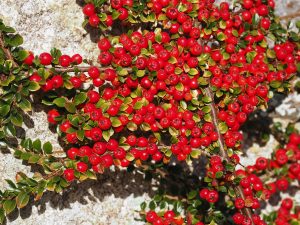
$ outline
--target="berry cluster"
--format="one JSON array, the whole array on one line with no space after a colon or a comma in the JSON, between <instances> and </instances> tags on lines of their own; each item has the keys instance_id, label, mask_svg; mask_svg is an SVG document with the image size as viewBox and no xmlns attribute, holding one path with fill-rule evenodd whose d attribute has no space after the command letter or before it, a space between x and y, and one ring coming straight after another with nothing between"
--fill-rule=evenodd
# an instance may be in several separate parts
<instances>
[{"instance_id":1,"label":"berry cluster","mask_svg":"<svg viewBox=\"0 0 300 225\"><path fill-rule=\"evenodd\" d=\"M283 87L296 71L295 61L299 60L297 45L291 40L275 45L273 50L268 45L266 39L271 22L269 14L275 3L270 0L267 5L259 1L255 3L244 0L241 5L243 9L240 13L232 12L228 3L221 3L219 7L213 5L211 1L196 2L156 1L147 4L148 10L153 11L163 26L154 30L131 31L115 37L102 37L97 44L101 52L98 58L101 67L91 66L73 76L51 73L46 78L35 72L30 77L31 81L39 82L45 92L51 91L64 87L77 90L77 94L66 98L53 99L53 103L71 112L74 116L65 116L56 109L48 111L48 121L52 124L60 123L60 134L68 144L79 145L70 147L67 152L68 159L75 161L74 168L65 169L66 180L71 181L91 168L96 172L101 172L112 165L128 167L131 161L168 161L173 154L180 160L189 159L204 149L213 149L220 144L219 139L223 139L226 148L232 152L239 149L242 138L239 128L247 119L257 106L262 106L268 101L270 88L278 89ZM239 176L246 176L240 180L246 198L238 197L235 201L235 207L240 210L246 207L254 209L259 208L259 202L255 194L262 192L267 196L268 189L264 189L262 181L254 174L250 166L245 173L237 172ZM201 189L200 197L214 204L219 198L218 193L219 183L231 181L232 171L228 172L220 156L212 156L210 160L210 166L206 172L213 189ZM56 64L64 68L81 64L83 59L77 54L73 56L60 55L53 57L48 53L43 53L37 58L42 67ZM113 17L110 15L99 18L96 7L91 2L83 8L84 14L89 17L89 21L92 26L98 26L101 21L111 26ZM126 20L133 2L112 1L110 7L118 11L118 20ZM218 122L214 123L211 117L212 110L209 106L215 101ZM239 164L239 157L235 154L221 156L230 157L229 161L234 165ZM266 160L259 158L255 168L265 169ZM34 61L34 57L32 53L23 62L30 67ZM282 178L279 182L282 189L286 180ZM77 105L75 101L80 94L82 98ZM85 86L92 83L87 92ZM212 46L212 39L218 44ZM118 139L120 133L124 136ZM171 137L170 141L164 140Z\"/></svg>"},{"instance_id":2,"label":"berry cluster","mask_svg":"<svg viewBox=\"0 0 300 225\"><path fill-rule=\"evenodd\" d=\"M295 213L292 213L293 205L293 200L290 198L286 198L282 200L280 207L277 212L277 216L275 220L275 224L278 225L287 225L296 220L296 221L299 220L300 217L299 212L295 211Z\"/></svg>"},{"instance_id":3,"label":"berry cluster","mask_svg":"<svg viewBox=\"0 0 300 225\"><path fill-rule=\"evenodd\" d=\"M217 7L212 0L153 0L149 1L113 0L108 2L98 1L89 1L83 8L83 12L91 26L105 29L117 23L125 29L131 29L117 36L103 35L98 42L99 53L98 64L91 65L78 54L72 56L64 55L57 49L36 56L31 52L26 52L20 63L26 72L25 76L36 91L41 86L40 92L43 103L51 107L48 111L48 121L51 126L56 127L60 138L66 145L66 157L59 162L63 168L62 174L65 183L84 179L95 173L103 173L106 168L157 163L166 164L172 160L189 162L203 154L209 159L204 184L186 200L189 213L185 219L175 209L159 213L152 210L146 214L145 220L152 224L194 224L213 223L219 212L214 210L224 193L229 195L233 201L228 201L228 209L236 209L232 219L235 224L267 224L251 211L260 208L260 200L267 200L277 191L286 191L291 181L299 179L300 163L300 136L295 133L290 136L289 143L275 152L271 159L259 157L254 166L249 166L244 170L235 170L240 161L238 156L243 138L240 128L255 109L259 107L264 108L275 91L283 92L289 89L291 80L297 71L297 64L300 58L299 45L299 35L283 29L274 16L274 1L246 0L235 3L233 8L224 1ZM210 216L197 215L200 206L203 203ZM276 223L283 224L293 218L279 216ZM276 176L276 181L269 181Z\"/></svg>"},{"instance_id":4,"label":"berry cluster","mask_svg":"<svg viewBox=\"0 0 300 225\"><path fill-rule=\"evenodd\" d=\"M184 224L184 219L180 216L176 216L175 212L171 210L167 210L162 216L159 216L155 211L151 211L147 212L146 217L146 221L153 225L169 225L171 224L180 225ZM203 225L203 223L201 222L199 222L195 225Z\"/></svg>"},{"instance_id":5,"label":"berry cluster","mask_svg":"<svg viewBox=\"0 0 300 225\"><path fill-rule=\"evenodd\" d=\"M299 155L300 147L300 134L294 132L288 135L288 140L286 144L281 146L273 152L270 159L259 157L256 161L254 165L250 165L244 169L238 169L233 173L227 172L223 174L224 169L228 163L224 161L218 156L212 156L210 160L210 164L207 168L207 172L206 182L211 178L208 187L200 189L198 197L194 195L194 191L188 194L188 200L183 201L187 208L185 221L195 221L189 224L203 224L199 219L198 215L203 213L212 209L205 207L205 202L219 207L217 203L222 195L224 183L232 183L236 188L239 183L242 189L242 196L232 196L234 201L229 201L228 205L236 210L232 212L232 221L235 224L245 225L250 224L261 225L272 224L281 225L297 223L294 221L299 221L300 216L295 206L295 213L292 213L293 207L293 200L289 198L283 200L280 207L277 212L273 212L270 216L264 216L264 218L252 213L251 218L242 212L247 208L255 210L261 208L261 203L269 200L281 193L286 193L290 184L297 185L298 188L300 161ZM168 216L172 212L173 217L178 219L178 211L173 211L168 207L169 210L151 210L146 213L146 221L152 224L171 224ZM193 217L188 213L191 209L198 210L198 214ZM239 161L239 157L235 155L230 159L237 164ZM175 222L175 224L183 224L181 223ZM198 206L193 209L195 204Z\"/></svg>"},{"instance_id":6,"label":"berry cluster","mask_svg":"<svg viewBox=\"0 0 300 225\"><path fill-rule=\"evenodd\" d=\"M259 199L263 200L267 200L271 198L271 196L278 192L283 192L287 191L290 183L296 180L300 180L299 174L300 168L299 160L300 148L299 150L300 140L300 135L296 133L292 133L289 137L289 141L284 148L277 149L269 160L263 157L257 158L254 166L247 166L246 171L240 170L236 170L236 175L241 178L240 183L244 193L245 199L239 197L235 199L235 205L236 209L241 209L245 207L249 207L253 209L257 209L260 208ZM238 213L233 216L233 218L236 224L248 224L244 222L245 217ZM256 215L253 219L255 224L267 224L262 221ZM265 182L266 178L270 181L273 177L275 180L271 182ZM283 200L282 207L284 208L285 202ZM293 207L291 202L290 206L289 210ZM283 223L277 222L275 224L281 224ZM275 176L274 171L277 173Z\"/></svg>"}]
</instances>

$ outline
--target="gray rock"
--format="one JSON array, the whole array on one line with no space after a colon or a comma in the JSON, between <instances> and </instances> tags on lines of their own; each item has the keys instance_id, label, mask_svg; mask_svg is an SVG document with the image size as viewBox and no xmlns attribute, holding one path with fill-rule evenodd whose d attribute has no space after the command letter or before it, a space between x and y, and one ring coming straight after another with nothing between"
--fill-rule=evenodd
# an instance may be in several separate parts
<instances>
[{"instance_id":1,"label":"gray rock","mask_svg":"<svg viewBox=\"0 0 300 225\"><path fill-rule=\"evenodd\" d=\"M26 225L36 224L45 225L80 225L91 225L95 224L100 225L133 225L144 224L133 219L139 217L135 210L139 209L140 203L150 198L147 193L151 193L151 184L144 181L142 175L134 175L123 172L119 172L108 175L104 175L97 181L89 181L79 185L75 185L64 193L60 195L52 193L46 193L40 202L31 204L20 212L20 216L17 212L10 216L7 224L15 225L19 224ZM16 28L19 33L24 37L24 48L32 50L37 54L45 51L49 51L52 47L56 47L62 50L66 54L80 53L83 57L95 60L97 59L98 51L96 43L91 41L91 37L81 26L84 18L80 7L75 0L29 0L25 1L7 0L0 0L0 18L4 19L5 23ZM49 141L54 144L55 148L59 148L57 141L57 135L49 131L45 112L33 112L32 116L34 124L34 128L26 128L27 137L34 138L39 138L44 141ZM7 186L4 179L13 177L17 171L22 171L28 174L31 174L31 169L17 160L9 153L1 152L0 165L0 189L4 189ZM280 15L295 12L300 9L300 1L296 0L277 0L277 10ZM263 149L255 145L249 151L250 160L244 158L243 163L248 164L254 162L255 158L261 155L267 156L276 144L272 138L267 146Z\"/></svg>"}]
</instances>

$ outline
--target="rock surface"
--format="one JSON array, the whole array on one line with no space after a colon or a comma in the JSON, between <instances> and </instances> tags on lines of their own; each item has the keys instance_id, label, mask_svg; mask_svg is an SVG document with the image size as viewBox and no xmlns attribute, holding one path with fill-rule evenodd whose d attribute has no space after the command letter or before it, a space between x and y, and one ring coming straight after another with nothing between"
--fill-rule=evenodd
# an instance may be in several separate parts
<instances>
[{"instance_id":1,"label":"rock surface","mask_svg":"<svg viewBox=\"0 0 300 225\"><path fill-rule=\"evenodd\" d=\"M33 203L20 211L20 216L16 213L10 216L7 224L15 225L20 224L25 225L29 224L52 225L90 225L94 224L101 225L133 225L144 224L133 220L139 216L134 210L139 209L139 204L150 197L146 193L151 192L151 184L144 182L142 175L132 175L120 172L102 176L99 181L90 181L74 187L61 195L47 193L39 203ZM25 1L7 0L0 0L0 16L5 22L16 29L24 38L24 47L37 53L48 51L53 47L57 47L67 54L80 53L86 58L96 59L98 52L97 45L93 42L91 37L81 26L83 19L80 6L73 0L29 0ZM6 187L5 179L13 177L16 171L22 171L30 174L30 168L14 158L11 154L0 152L0 190ZM49 131L46 121L46 114L37 111L33 113L34 128L25 128L28 137L49 141L58 147L56 135ZM264 149L256 145L249 149L248 158L243 160L244 164L253 163L257 156L267 156L276 144L272 138ZM278 14L283 15L295 12L300 9L300 0L276 0ZM280 115L285 116L290 113L289 103L277 110ZM299 104L299 95L289 96ZM297 115L299 119L299 110Z\"/></svg>"}]
</instances>

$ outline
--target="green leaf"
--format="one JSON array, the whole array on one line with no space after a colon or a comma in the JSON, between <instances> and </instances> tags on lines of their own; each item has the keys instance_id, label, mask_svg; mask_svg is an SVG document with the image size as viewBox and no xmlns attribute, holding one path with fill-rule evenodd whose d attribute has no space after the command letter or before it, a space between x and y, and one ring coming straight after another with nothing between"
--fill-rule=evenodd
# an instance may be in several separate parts
<instances>
[{"instance_id":1,"label":"green leaf","mask_svg":"<svg viewBox=\"0 0 300 225\"><path fill-rule=\"evenodd\" d=\"M227 171L232 172L234 171L235 167L233 164L229 163L228 164L227 163L225 167Z\"/></svg>"},{"instance_id":2,"label":"green leaf","mask_svg":"<svg viewBox=\"0 0 300 225\"><path fill-rule=\"evenodd\" d=\"M76 109L75 104L68 102L66 102L65 107L67 111L71 113L75 113L76 111Z\"/></svg>"},{"instance_id":3,"label":"green leaf","mask_svg":"<svg viewBox=\"0 0 300 225\"><path fill-rule=\"evenodd\" d=\"M15 183L11 180L7 179L5 179L5 180L11 188L16 189L17 187Z\"/></svg>"},{"instance_id":4,"label":"green leaf","mask_svg":"<svg viewBox=\"0 0 300 225\"><path fill-rule=\"evenodd\" d=\"M169 132L171 135L172 136L178 136L179 135L179 131L172 127L169 127Z\"/></svg>"},{"instance_id":5,"label":"green leaf","mask_svg":"<svg viewBox=\"0 0 300 225\"><path fill-rule=\"evenodd\" d=\"M216 171L216 178L218 179L222 178L223 174L223 172L222 171L218 171L217 173Z\"/></svg>"},{"instance_id":6,"label":"green leaf","mask_svg":"<svg viewBox=\"0 0 300 225\"><path fill-rule=\"evenodd\" d=\"M84 139L84 130L78 130L76 133L77 138L81 141L85 140Z\"/></svg>"},{"instance_id":7,"label":"green leaf","mask_svg":"<svg viewBox=\"0 0 300 225\"><path fill-rule=\"evenodd\" d=\"M3 208L0 208L0 224L4 224L3 223L5 219L5 213Z\"/></svg>"},{"instance_id":8,"label":"green leaf","mask_svg":"<svg viewBox=\"0 0 300 225\"><path fill-rule=\"evenodd\" d=\"M218 124L218 128L221 134L225 134L228 130L228 127L226 123L224 122L222 122Z\"/></svg>"},{"instance_id":9,"label":"green leaf","mask_svg":"<svg viewBox=\"0 0 300 225\"><path fill-rule=\"evenodd\" d=\"M17 34L12 36L6 37L4 37L4 40L6 44L10 46L15 47L19 46L23 44L23 39L21 35Z\"/></svg>"},{"instance_id":10,"label":"green leaf","mask_svg":"<svg viewBox=\"0 0 300 225\"><path fill-rule=\"evenodd\" d=\"M16 201L14 200L6 200L5 202L4 200L3 207L7 216L9 214L16 208Z\"/></svg>"},{"instance_id":11,"label":"green leaf","mask_svg":"<svg viewBox=\"0 0 300 225\"><path fill-rule=\"evenodd\" d=\"M119 17L120 14L117 10L113 10L112 15L112 19L115 20Z\"/></svg>"},{"instance_id":12,"label":"green leaf","mask_svg":"<svg viewBox=\"0 0 300 225\"><path fill-rule=\"evenodd\" d=\"M189 192L187 197L188 197L189 200L193 199L197 196L198 192L196 190L192 190L194 191Z\"/></svg>"},{"instance_id":13,"label":"green leaf","mask_svg":"<svg viewBox=\"0 0 300 225\"><path fill-rule=\"evenodd\" d=\"M156 203L153 201L152 200L149 204L149 206L150 210L154 210L156 207Z\"/></svg>"},{"instance_id":14,"label":"green leaf","mask_svg":"<svg viewBox=\"0 0 300 225\"><path fill-rule=\"evenodd\" d=\"M136 110L138 110L142 108L144 104L143 101L137 101L134 106L133 108Z\"/></svg>"},{"instance_id":15,"label":"green leaf","mask_svg":"<svg viewBox=\"0 0 300 225\"><path fill-rule=\"evenodd\" d=\"M276 55L274 50L268 49L267 50L267 54L268 58L273 58L271 59L276 58Z\"/></svg>"},{"instance_id":16,"label":"green leaf","mask_svg":"<svg viewBox=\"0 0 300 225\"><path fill-rule=\"evenodd\" d=\"M274 80L275 81L271 81L270 85L271 87L276 89L280 87L282 83L280 81Z\"/></svg>"},{"instance_id":17,"label":"green leaf","mask_svg":"<svg viewBox=\"0 0 300 225\"><path fill-rule=\"evenodd\" d=\"M133 161L135 159L133 155L129 152L127 152L126 155L126 159L129 161Z\"/></svg>"},{"instance_id":18,"label":"green leaf","mask_svg":"<svg viewBox=\"0 0 300 225\"><path fill-rule=\"evenodd\" d=\"M204 115L204 120L207 122L211 122L212 121L211 114L208 113Z\"/></svg>"},{"instance_id":19,"label":"green leaf","mask_svg":"<svg viewBox=\"0 0 300 225\"><path fill-rule=\"evenodd\" d=\"M52 144L48 141L49 142L44 143L43 147L43 151L47 154L52 154L52 150L53 150Z\"/></svg>"},{"instance_id":20,"label":"green leaf","mask_svg":"<svg viewBox=\"0 0 300 225\"><path fill-rule=\"evenodd\" d=\"M41 157L38 155L33 155L28 159L28 163L34 164L38 162Z\"/></svg>"},{"instance_id":21,"label":"green leaf","mask_svg":"<svg viewBox=\"0 0 300 225\"><path fill-rule=\"evenodd\" d=\"M184 89L184 85L181 83L179 83L175 86L176 90L181 91L185 90Z\"/></svg>"},{"instance_id":22,"label":"green leaf","mask_svg":"<svg viewBox=\"0 0 300 225\"><path fill-rule=\"evenodd\" d=\"M177 67L175 69L175 74L179 74L178 75L182 73L183 71L181 68Z\"/></svg>"},{"instance_id":23,"label":"green leaf","mask_svg":"<svg viewBox=\"0 0 300 225\"><path fill-rule=\"evenodd\" d=\"M0 31L2 31L6 33L15 33L16 32L14 28L7 26L6 26L2 23L0 21Z\"/></svg>"},{"instance_id":24,"label":"green leaf","mask_svg":"<svg viewBox=\"0 0 300 225\"><path fill-rule=\"evenodd\" d=\"M182 108L186 110L187 108L187 103L184 101L180 101L180 105Z\"/></svg>"},{"instance_id":25,"label":"green leaf","mask_svg":"<svg viewBox=\"0 0 300 225\"><path fill-rule=\"evenodd\" d=\"M29 56L29 52L25 50L20 50L18 53L17 58L19 61L23 61L24 60Z\"/></svg>"},{"instance_id":26,"label":"green leaf","mask_svg":"<svg viewBox=\"0 0 300 225\"><path fill-rule=\"evenodd\" d=\"M218 189L218 191L226 193L227 192L227 188L224 186L219 186Z\"/></svg>"},{"instance_id":27,"label":"green leaf","mask_svg":"<svg viewBox=\"0 0 300 225\"><path fill-rule=\"evenodd\" d=\"M36 91L40 89L40 85L36 82L32 81L30 81L28 86L28 90L33 92Z\"/></svg>"},{"instance_id":28,"label":"green leaf","mask_svg":"<svg viewBox=\"0 0 300 225\"><path fill-rule=\"evenodd\" d=\"M199 73L197 69L193 68L191 68L188 73L190 75L194 76L198 74Z\"/></svg>"},{"instance_id":29,"label":"green leaf","mask_svg":"<svg viewBox=\"0 0 300 225\"><path fill-rule=\"evenodd\" d=\"M81 104L85 102L87 98L87 94L83 92L81 93L79 93L79 94L75 96L74 101L74 103L76 106Z\"/></svg>"},{"instance_id":30,"label":"green leaf","mask_svg":"<svg viewBox=\"0 0 300 225\"><path fill-rule=\"evenodd\" d=\"M21 114L17 113L15 113L11 115L11 122L16 126L21 127L23 122L23 116L22 118Z\"/></svg>"},{"instance_id":31,"label":"green leaf","mask_svg":"<svg viewBox=\"0 0 300 225\"><path fill-rule=\"evenodd\" d=\"M30 198L28 194L24 192L20 192L16 198L16 202L17 206L19 209L24 207L28 204L29 200L29 198Z\"/></svg>"},{"instance_id":32,"label":"green leaf","mask_svg":"<svg viewBox=\"0 0 300 225\"><path fill-rule=\"evenodd\" d=\"M33 155L31 153L27 152L22 152L20 157L21 159L26 161L30 159L29 158Z\"/></svg>"},{"instance_id":33,"label":"green leaf","mask_svg":"<svg viewBox=\"0 0 300 225\"><path fill-rule=\"evenodd\" d=\"M260 18L258 14L256 12L253 17L252 15L252 23L255 27L258 23Z\"/></svg>"},{"instance_id":34,"label":"green leaf","mask_svg":"<svg viewBox=\"0 0 300 225\"><path fill-rule=\"evenodd\" d=\"M203 102L207 104L212 102L212 99L210 97L206 96L205 95L202 99Z\"/></svg>"},{"instance_id":35,"label":"green leaf","mask_svg":"<svg viewBox=\"0 0 300 225\"><path fill-rule=\"evenodd\" d=\"M145 74L145 70L139 70L136 72L136 76L139 77L143 77Z\"/></svg>"},{"instance_id":36,"label":"green leaf","mask_svg":"<svg viewBox=\"0 0 300 225\"><path fill-rule=\"evenodd\" d=\"M147 204L144 202L140 204L140 207L143 212L146 208Z\"/></svg>"},{"instance_id":37,"label":"green leaf","mask_svg":"<svg viewBox=\"0 0 300 225\"><path fill-rule=\"evenodd\" d=\"M136 131L137 129L137 125L135 123L131 122L130 121L127 125L127 129L131 131Z\"/></svg>"},{"instance_id":38,"label":"green leaf","mask_svg":"<svg viewBox=\"0 0 300 225\"><path fill-rule=\"evenodd\" d=\"M197 150L192 150L191 154L190 154L192 158L196 159L199 158L200 154L201 156L201 151Z\"/></svg>"},{"instance_id":39,"label":"green leaf","mask_svg":"<svg viewBox=\"0 0 300 225\"><path fill-rule=\"evenodd\" d=\"M118 127L122 125L121 120L120 122L119 118L115 117L111 117L110 119L113 127Z\"/></svg>"},{"instance_id":40,"label":"green leaf","mask_svg":"<svg viewBox=\"0 0 300 225\"><path fill-rule=\"evenodd\" d=\"M212 73L208 70L205 70L203 74L203 77L211 77Z\"/></svg>"},{"instance_id":41,"label":"green leaf","mask_svg":"<svg viewBox=\"0 0 300 225\"><path fill-rule=\"evenodd\" d=\"M161 33L157 33L155 36L155 41L159 43L161 43L162 39L162 37Z\"/></svg>"},{"instance_id":42,"label":"green leaf","mask_svg":"<svg viewBox=\"0 0 300 225\"><path fill-rule=\"evenodd\" d=\"M226 39L226 35L222 32L219 32L217 35L217 40L222 41L224 41Z\"/></svg>"},{"instance_id":43,"label":"green leaf","mask_svg":"<svg viewBox=\"0 0 300 225\"><path fill-rule=\"evenodd\" d=\"M41 142L40 139L38 139L33 142L33 146L34 150L38 151L38 152L42 150L41 146Z\"/></svg>"},{"instance_id":44,"label":"green leaf","mask_svg":"<svg viewBox=\"0 0 300 225\"><path fill-rule=\"evenodd\" d=\"M66 99L61 97L62 98L56 98L53 102L56 106L61 107L65 107Z\"/></svg>"},{"instance_id":45,"label":"green leaf","mask_svg":"<svg viewBox=\"0 0 300 225\"><path fill-rule=\"evenodd\" d=\"M18 102L18 106L24 111L27 112L32 110L32 108L31 104L26 98L22 98L21 102L19 104Z\"/></svg>"},{"instance_id":46,"label":"green leaf","mask_svg":"<svg viewBox=\"0 0 300 225\"><path fill-rule=\"evenodd\" d=\"M0 105L0 116L3 118L9 113L10 109L10 105L2 104L4 105Z\"/></svg>"},{"instance_id":47,"label":"green leaf","mask_svg":"<svg viewBox=\"0 0 300 225\"><path fill-rule=\"evenodd\" d=\"M254 58L257 54L255 51L250 51L252 52L248 52L246 55L246 59L248 63L251 63L252 62Z\"/></svg>"},{"instance_id":48,"label":"green leaf","mask_svg":"<svg viewBox=\"0 0 300 225\"><path fill-rule=\"evenodd\" d=\"M5 79L7 80L1 81L0 80L0 85L3 86L9 86L10 83L15 80L15 76L14 75L10 75Z\"/></svg>"}]
</instances>

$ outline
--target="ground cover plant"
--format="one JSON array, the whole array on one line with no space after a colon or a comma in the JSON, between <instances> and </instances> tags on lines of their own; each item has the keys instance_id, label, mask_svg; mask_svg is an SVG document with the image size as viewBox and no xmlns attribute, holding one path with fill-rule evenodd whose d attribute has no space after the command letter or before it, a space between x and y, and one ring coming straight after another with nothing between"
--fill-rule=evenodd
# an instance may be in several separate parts
<instances>
[{"instance_id":1,"label":"ground cover plant","mask_svg":"<svg viewBox=\"0 0 300 225\"><path fill-rule=\"evenodd\" d=\"M32 198L37 202L45 191L61 192L75 182L82 182L87 179L95 179L112 168L130 171L139 170L149 179L154 178L159 181L157 193L152 201L141 203L140 220L148 224L185 224L189 225L214 224L277 224L299 224L300 215L291 198L284 198L277 210L268 215L262 215L260 209L276 194L287 191L290 186L299 186L300 173L300 135L292 123L285 131L274 125L272 131L280 143L269 158L259 157L254 165L245 167L241 165L239 156L243 149L243 136L241 129L255 110L264 110L276 93L287 93L293 89L293 83L299 70L299 22L291 31L289 24L282 25L279 17L274 14L275 1L251 0L238 1L233 4L194 0L187 1L167 0L140 1L124 0L107 1L94 0L83 3L83 12L86 18L82 25L98 29L101 35L97 44L99 49L98 62L92 62L75 53L69 56L54 48L49 52L35 55L33 50L26 50L21 47L23 39L15 30L0 21L0 141L1 147L14 149L14 156L39 169L32 178L19 171L15 180L7 180L10 188L0 192L0 221L17 208L24 208ZM37 102L44 104L48 116L49 128L58 133L61 150L53 149L51 143L19 137L18 131ZM201 165L202 174L196 170L195 164Z\"/></svg>"}]
</instances>

